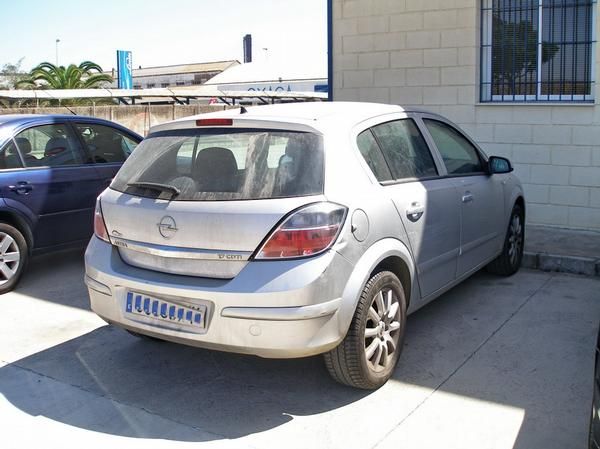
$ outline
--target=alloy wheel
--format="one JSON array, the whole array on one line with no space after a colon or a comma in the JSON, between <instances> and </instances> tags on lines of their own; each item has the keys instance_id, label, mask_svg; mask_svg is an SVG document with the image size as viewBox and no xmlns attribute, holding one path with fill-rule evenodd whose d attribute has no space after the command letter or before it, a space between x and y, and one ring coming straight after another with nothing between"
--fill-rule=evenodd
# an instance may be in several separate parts
<instances>
[{"instance_id":1,"label":"alloy wheel","mask_svg":"<svg viewBox=\"0 0 600 449\"><path fill-rule=\"evenodd\" d=\"M508 253L511 265L516 265L520 256L522 250L523 242L522 227L521 218L518 214L514 214L511 220L509 235L509 244Z\"/></svg>"},{"instance_id":2,"label":"alloy wheel","mask_svg":"<svg viewBox=\"0 0 600 449\"><path fill-rule=\"evenodd\" d=\"M384 288L374 295L369 308L368 315L365 327L364 339L365 343L364 348L366 360L370 369L376 372L380 372L386 369L394 360L400 335L400 305L397 297L394 293L392 289Z\"/></svg>"},{"instance_id":3,"label":"alloy wheel","mask_svg":"<svg viewBox=\"0 0 600 449\"><path fill-rule=\"evenodd\" d=\"M16 274L20 264L21 256L19 248L17 243L13 237L6 233L0 232L0 286L10 281Z\"/></svg>"}]
</instances>

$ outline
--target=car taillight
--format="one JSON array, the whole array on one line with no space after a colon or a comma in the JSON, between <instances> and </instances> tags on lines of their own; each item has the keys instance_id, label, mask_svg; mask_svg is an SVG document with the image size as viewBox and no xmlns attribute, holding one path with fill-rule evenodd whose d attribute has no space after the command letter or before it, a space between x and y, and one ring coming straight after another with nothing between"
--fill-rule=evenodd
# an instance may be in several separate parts
<instances>
[{"instance_id":1,"label":"car taillight","mask_svg":"<svg viewBox=\"0 0 600 449\"><path fill-rule=\"evenodd\" d=\"M96 204L94 216L94 232L97 237L102 240L106 242L110 242L103 216L100 201L100 199L97 199Z\"/></svg>"},{"instance_id":2,"label":"car taillight","mask_svg":"<svg viewBox=\"0 0 600 449\"><path fill-rule=\"evenodd\" d=\"M317 203L302 208L293 213L273 231L256 255L255 259L268 259L291 258L316 255L328 249L335 241L343 225L347 211L346 207L331 203Z\"/></svg>"}]
</instances>

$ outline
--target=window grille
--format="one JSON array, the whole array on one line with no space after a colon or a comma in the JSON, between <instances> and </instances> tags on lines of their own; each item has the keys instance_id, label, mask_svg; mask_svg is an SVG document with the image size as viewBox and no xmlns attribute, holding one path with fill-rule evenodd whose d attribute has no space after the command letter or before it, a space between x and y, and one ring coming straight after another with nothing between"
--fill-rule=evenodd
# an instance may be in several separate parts
<instances>
[{"instance_id":1,"label":"window grille","mask_svg":"<svg viewBox=\"0 0 600 449\"><path fill-rule=\"evenodd\" d=\"M481 91L480 98L482 102L570 101L593 102L595 35L595 0L482 0L481 17Z\"/></svg>"}]
</instances>

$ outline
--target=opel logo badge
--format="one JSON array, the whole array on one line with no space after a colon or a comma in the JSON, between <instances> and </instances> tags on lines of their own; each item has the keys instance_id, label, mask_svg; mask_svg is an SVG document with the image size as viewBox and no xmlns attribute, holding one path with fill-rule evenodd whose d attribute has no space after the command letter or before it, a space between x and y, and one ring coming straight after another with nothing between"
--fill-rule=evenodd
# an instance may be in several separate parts
<instances>
[{"instance_id":1,"label":"opel logo badge","mask_svg":"<svg viewBox=\"0 0 600 449\"><path fill-rule=\"evenodd\" d=\"M178 231L175 220L169 215L163 217L157 225L159 232L164 239L170 239Z\"/></svg>"}]
</instances>

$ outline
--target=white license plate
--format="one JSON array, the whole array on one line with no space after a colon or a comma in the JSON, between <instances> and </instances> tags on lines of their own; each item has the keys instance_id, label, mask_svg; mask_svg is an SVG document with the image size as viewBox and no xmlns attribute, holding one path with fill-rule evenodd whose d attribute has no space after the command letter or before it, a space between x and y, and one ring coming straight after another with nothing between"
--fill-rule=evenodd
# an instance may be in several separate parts
<instances>
[{"instance_id":1,"label":"white license plate","mask_svg":"<svg viewBox=\"0 0 600 449\"><path fill-rule=\"evenodd\" d=\"M202 305L195 307L189 307L172 303L166 300L149 297L149 296L133 292L128 292L125 305L125 312L129 314L151 318L168 323L181 324L198 328L204 328L205 324L205 319L206 307Z\"/></svg>"}]
</instances>

